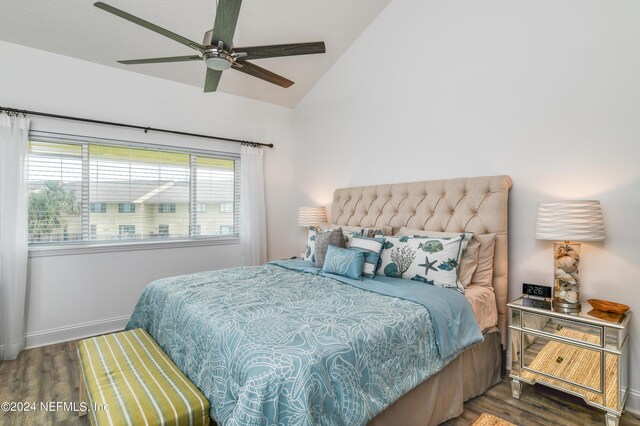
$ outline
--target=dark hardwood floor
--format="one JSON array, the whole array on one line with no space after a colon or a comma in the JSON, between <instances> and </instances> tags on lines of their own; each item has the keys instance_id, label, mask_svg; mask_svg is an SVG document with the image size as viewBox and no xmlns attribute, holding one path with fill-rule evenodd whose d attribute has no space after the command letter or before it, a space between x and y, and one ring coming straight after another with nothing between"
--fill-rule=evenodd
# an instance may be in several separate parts
<instances>
[{"instance_id":1,"label":"dark hardwood floor","mask_svg":"<svg viewBox=\"0 0 640 426\"><path fill-rule=\"evenodd\" d=\"M79 418L75 411L65 411L63 407L47 411L41 409L40 402L77 402L79 377L76 356L76 342L74 341L24 351L17 360L0 362L0 403L7 401L37 403L36 412L8 412L0 411L0 425L89 425L87 417ZM511 398L509 378L505 380L482 395L465 403L462 416L444 423L448 426L470 425L484 412L495 415L520 426L537 425L551 426L562 425L604 425L604 415L602 411L588 406L579 399L545 387L524 385L521 400ZM640 426L640 417L626 412L621 419L621 425L630 426Z\"/></svg>"},{"instance_id":2,"label":"dark hardwood floor","mask_svg":"<svg viewBox=\"0 0 640 426\"><path fill-rule=\"evenodd\" d=\"M529 385L523 384L523 391L519 401L511 397L511 382L507 375L502 382L490 389L482 395L468 401L464 405L464 411L462 415L443 424L449 426L471 425L482 413L489 413L520 426L557 426L564 425L589 426L593 425L604 426L605 420L604 411L587 405L582 399L541 385ZM640 426L640 416L625 411L620 420L620 425L629 426Z\"/></svg>"},{"instance_id":3,"label":"dark hardwood floor","mask_svg":"<svg viewBox=\"0 0 640 426\"><path fill-rule=\"evenodd\" d=\"M74 341L27 350L21 353L15 361L0 361L0 403L7 402L36 403L36 410L27 412L0 411L0 425L46 425L51 424L88 425L87 417L80 419L76 412L60 410L41 410L40 402L78 402L78 390L79 378L76 347L77 342Z\"/></svg>"}]
</instances>

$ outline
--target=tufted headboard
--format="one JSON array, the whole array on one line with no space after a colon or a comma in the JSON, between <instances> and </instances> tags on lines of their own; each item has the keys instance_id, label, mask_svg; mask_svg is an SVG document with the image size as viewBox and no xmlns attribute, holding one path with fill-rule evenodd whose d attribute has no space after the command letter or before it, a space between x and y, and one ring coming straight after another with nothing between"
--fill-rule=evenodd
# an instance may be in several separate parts
<instances>
[{"instance_id":1,"label":"tufted headboard","mask_svg":"<svg viewBox=\"0 0 640 426\"><path fill-rule=\"evenodd\" d=\"M403 226L415 229L454 232L470 231L478 234L497 233L493 269L493 286L496 297L499 318L498 325L500 330L503 347L506 348L507 331L508 263L508 193L511 186L511 179L507 176L489 176L368 186L339 189L335 190L331 211L331 223L347 226L359 226L368 227L388 225L392 227L394 234Z\"/></svg>"}]
</instances>

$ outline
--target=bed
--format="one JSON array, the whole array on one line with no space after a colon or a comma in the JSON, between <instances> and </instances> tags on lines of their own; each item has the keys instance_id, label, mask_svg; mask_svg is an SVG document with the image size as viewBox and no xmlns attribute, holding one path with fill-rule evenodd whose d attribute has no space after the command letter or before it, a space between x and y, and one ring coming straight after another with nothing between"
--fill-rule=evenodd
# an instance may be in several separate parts
<instances>
[{"instance_id":1,"label":"bed","mask_svg":"<svg viewBox=\"0 0 640 426\"><path fill-rule=\"evenodd\" d=\"M465 297L453 290L397 279L400 283L377 278L368 282L337 280L302 264L270 264L257 267L237 268L163 279L150 284L142 294L127 328L144 327L176 364L210 401L212 418L222 424L399 424L432 425L460 415L464 401L480 394L500 380L502 353L506 337L507 257L507 216L510 179L504 175L340 189L335 191L331 214L332 222L341 226L391 227L395 233L402 227L432 231L473 232L478 235L496 234L490 288L468 290ZM481 309L491 297L495 299L496 311ZM402 285L410 287L411 296L403 289Z\"/></svg>"}]
</instances>

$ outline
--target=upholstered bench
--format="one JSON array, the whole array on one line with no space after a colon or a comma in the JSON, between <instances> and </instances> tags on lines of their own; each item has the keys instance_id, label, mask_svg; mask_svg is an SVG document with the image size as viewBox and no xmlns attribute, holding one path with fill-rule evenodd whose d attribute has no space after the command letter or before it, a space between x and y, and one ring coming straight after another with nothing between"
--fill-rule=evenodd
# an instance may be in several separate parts
<instances>
[{"instance_id":1,"label":"upholstered bench","mask_svg":"<svg viewBox=\"0 0 640 426\"><path fill-rule=\"evenodd\" d=\"M80 390L82 407L86 405L92 425L209 425L209 402L175 365L147 332L141 328L82 340L78 345L78 355L81 377Z\"/></svg>"}]
</instances>

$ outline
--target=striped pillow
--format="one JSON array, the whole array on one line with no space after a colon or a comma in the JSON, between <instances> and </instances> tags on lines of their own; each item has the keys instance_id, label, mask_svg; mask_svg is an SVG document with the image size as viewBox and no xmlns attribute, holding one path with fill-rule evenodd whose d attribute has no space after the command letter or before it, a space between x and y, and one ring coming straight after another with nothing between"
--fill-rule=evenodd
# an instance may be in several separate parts
<instances>
[{"instance_id":1,"label":"striped pillow","mask_svg":"<svg viewBox=\"0 0 640 426\"><path fill-rule=\"evenodd\" d=\"M385 240L384 238L372 238L356 235L354 235L351 241L350 248L360 250L365 253L365 263L362 276L370 278L373 278L379 265L380 254L384 246Z\"/></svg>"}]
</instances>

